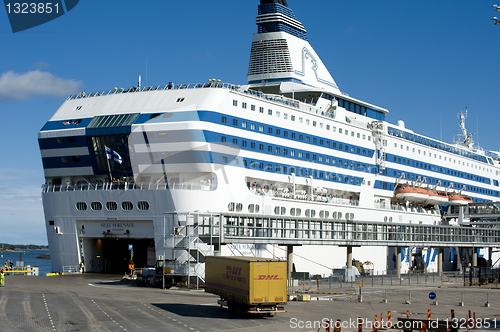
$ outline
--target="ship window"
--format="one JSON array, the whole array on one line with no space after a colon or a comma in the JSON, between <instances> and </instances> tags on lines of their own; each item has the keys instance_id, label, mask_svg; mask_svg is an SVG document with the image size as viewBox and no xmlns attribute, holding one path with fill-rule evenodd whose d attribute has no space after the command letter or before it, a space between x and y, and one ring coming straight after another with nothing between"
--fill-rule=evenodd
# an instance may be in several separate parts
<instances>
[{"instance_id":1,"label":"ship window","mask_svg":"<svg viewBox=\"0 0 500 332\"><path fill-rule=\"evenodd\" d=\"M251 126L251 130L255 130L255 128L256 128L254 123L252 123Z\"/></svg>"},{"instance_id":2,"label":"ship window","mask_svg":"<svg viewBox=\"0 0 500 332\"><path fill-rule=\"evenodd\" d=\"M251 105L251 111L255 111L256 108L255 105Z\"/></svg>"},{"instance_id":3,"label":"ship window","mask_svg":"<svg viewBox=\"0 0 500 332\"><path fill-rule=\"evenodd\" d=\"M242 108L245 109L247 108L247 103L246 102L242 102Z\"/></svg>"},{"instance_id":4,"label":"ship window","mask_svg":"<svg viewBox=\"0 0 500 332\"><path fill-rule=\"evenodd\" d=\"M175 101L178 102L182 102L186 99L184 98L179 98Z\"/></svg>"},{"instance_id":5,"label":"ship window","mask_svg":"<svg viewBox=\"0 0 500 332\"><path fill-rule=\"evenodd\" d=\"M235 204L234 202L230 202L228 205L228 211L232 212L233 211L235 210Z\"/></svg>"},{"instance_id":6,"label":"ship window","mask_svg":"<svg viewBox=\"0 0 500 332\"><path fill-rule=\"evenodd\" d=\"M310 125L310 120L308 119L306 119L306 125Z\"/></svg>"},{"instance_id":7,"label":"ship window","mask_svg":"<svg viewBox=\"0 0 500 332\"><path fill-rule=\"evenodd\" d=\"M123 201L121 205L123 210L126 211L131 211L133 208L133 203L129 201Z\"/></svg>"},{"instance_id":8,"label":"ship window","mask_svg":"<svg viewBox=\"0 0 500 332\"><path fill-rule=\"evenodd\" d=\"M288 119L288 114L286 113L285 112L283 117L285 120Z\"/></svg>"},{"instance_id":9,"label":"ship window","mask_svg":"<svg viewBox=\"0 0 500 332\"><path fill-rule=\"evenodd\" d=\"M223 158L223 163L227 164L228 162L228 158L226 156L223 156L222 160Z\"/></svg>"},{"instance_id":10,"label":"ship window","mask_svg":"<svg viewBox=\"0 0 500 332\"><path fill-rule=\"evenodd\" d=\"M246 128L247 126L247 122L243 121L242 122L242 128Z\"/></svg>"},{"instance_id":11,"label":"ship window","mask_svg":"<svg viewBox=\"0 0 500 332\"><path fill-rule=\"evenodd\" d=\"M232 141L233 145L237 145L238 143L237 144L237 139L233 139Z\"/></svg>"},{"instance_id":12,"label":"ship window","mask_svg":"<svg viewBox=\"0 0 500 332\"><path fill-rule=\"evenodd\" d=\"M221 138L221 142L223 143L226 142L226 137L222 136Z\"/></svg>"},{"instance_id":13,"label":"ship window","mask_svg":"<svg viewBox=\"0 0 500 332\"><path fill-rule=\"evenodd\" d=\"M313 121L313 126L316 127L316 121Z\"/></svg>"},{"instance_id":14,"label":"ship window","mask_svg":"<svg viewBox=\"0 0 500 332\"><path fill-rule=\"evenodd\" d=\"M72 143L76 142L76 139L73 137L68 137L68 142Z\"/></svg>"},{"instance_id":15,"label":"ship window","mask_svg":"<svg viewBox=\"0 0 500 332\"><path fill-rule=\"evenodd\" d=\"M108 201L110 202L106 202L106 209L110 211L118 210L117 209L117 203L113 201Z\"/></svg>"},{"instance_id":16,"label":"ship window","mask_svg":"<svg viewBox=\"0 0 500 332\"><path fill-rule=\"evenodd\" d=\"M68 163L69 161L69 157L62 157L61 160L63 163Z\"/></svg>"},{"instance_id":17,"label":"ship window","mask_svg":"<svg viewBox=\"0 0 500 332\"><path fill-rule=\"evenodd\" d=\"M262 132L264 131L264 126L260 125L259 126L259 131Z\"/></svg>"},{"instance_id":18,"label":"ship window","mask_svg":"<svg viewBox=\"0 0 500 332\"><path fill-rule=\"evenodd\" d=\"M61 144L65 142L65 138L63 137L59 137L58 139L57 137L57 141L60 145Z\"/></svg>"},{"instance_id":19,"label":"ship window","mask_svg":"<svg viewBox=\"0 0 500 332\"><path fill-rule=\"evenodd\" d=\"M268 109L268 115L272 115L272 110L270 109Z\"/></svg>"},{"instance_id":20,"label":"ship window","mask_svg":"<svg viewBox=\"0 0 500 332\"><path fill-rule=\"evenodd\" d=\"M146 201L138 201L137 206L138 210L143 211L149 210L150 206L148 202Z\"/></svg>"},{"instance_id":21,"label":"ship window","mask_svg":"<svg viewBox=\"0 0 500 332\"><path fill-rule=\"evenodd\" d=\"M93 211L97 211L102 210L102 206L103 207L101 202L92 202L91 204L91 208Z\"/></svg>"},{"instance_id":22,"label":"ship window","mask_svg":"<svg viewBox=\"0 0 500 332\"><path fill-rule=\"evenodd\" d=\"M233 100L233 106L237 106L237 100Z\"/></svg>"},{"instance_id":23,"label":"ship window","mask_svg":"<svg viewBox=\"0 0 500 332\"><path fill-rule=\"evenodd\" d=\"M330 125L326 125L326 130L330 130Z\"/></svg>"},{"instance_id":24,"label":"ship window","mask_svg":"<svg viewBox=\"0 0 500 332\"><path fill-rule=\"evenodd\" d=\"M151 115L150 114L150 119L153 119L158 117L162 114L158 113L156 113Z\"/></svg>"},{"instance_id":25,"label":"ship window","mask_svg":"<svg viewBox=\"0 0 500 332\"><path fill-rule=\"evenodd\" d=\"M241 212L243 210L243 206L242 203L237 203L236 206L236 210L237 212Z\"/></svg>"},{"instance_id":26,"label":"ship window","mask_svg":"<svg viewBox=\"0 0 500 332\"><path fill-rule=\"evenodd\" d=\"M280 208L281 207L277 206L274 208L274 213L275 215L279 215L280 213Z\"/></svg>"},{"instance_id":27,"label":"ship window","mask_svg":"<svg viewBox=\"0 0 500 332\"><path fill-rule=\"evenodd\" d=\"M264 113L264 108L263 107L259 107L259 111L260 113Z\"/></svg>"},{"instance_id":28,"label":"ship window","mask_svg":"<svg viewBox=\"0 0 500 332\"><path fill-rule=\"evenodd\" d=\"M293 115L291 115L291 121L295 121L295 116Z\"/></svg>"},{"instance_id":29,"label":"ship window","mask_svg":"<svg viewBox=\"0 0 500 332\"><path fill-rule=\"evenodd\" d=\"M345 135L348 135L349 131L347 130L345 130Z\"/></svg>"},{"instance_id":30,"label":"ship window","mask_svg":"<svg viewBox=\"0 0 500 332\"><path fill-rule=\"evenodd\" d=\"M242 147L247 147L247 141L244 141L243 139L242 143Z\"/></svg>"},{"instance_id":31,"label":"ship window","mask_svg":"<svg viewBox=\"0 0 500 332\"><path fill-rule=\"evenodd\" d=\"M259 144L259 150L262 150L260 151L264 150L264 145L263 144Z\"/></svg>"},{"instance_id":32,"label":"ship window","mask_svg":"<svg viewBox=\"0 0 500 332\"><path fill-rule=\"evenodd\" d=\"M299 117L299 123L303 123L303 118L301 117Z\"/></svg>"},{"instance_id":33,"label":"ship window","mask_svg":"<svg viewBox=\"0 0 500 332\"><path fill-rule=\"evenodd\" d=\"M280 117L280 112L278 111L276 111L276 117L280 118L278 117Z\"/></svg>"},{"instance_id":34,"label":"ship window","mask_svg":"<svg viewBox=\"0 0 500 332\"><path fill-rule=\"evenodd\" d=\"M233 126L238 126L238 120L237 119L233 119Z\"/></svg>"},{"instance_id":35,"label":"ship window","mask_svg":"<svg viewBox=\"0 0 500 332\"><path fill-rule=\"evenodd\" d=\"M79 211L83 211L87 210L87 206L86 202L77 202L76 205L76 209Z\"/></svg>"},{"instance_id":36,"label":"ship window","mask_svg":"<svg viewBox=\"0 0 500 332\"><path fill-rule=\"evenodd\" d=\"M268 133L271 134L273 133L273 128L272 127L268 127Z\"/></svg>"},{"instance_id":37,"label":"ship window","mask_svg":"<svg viewBox=\"0 0 500 332\"><path fill-rule=\"evenodd\" d=\"M73 156L72 159L73 162L79 162L80 161L80 157L78 156Z\"/></svg>"},{"instance_id":38,"label":"ship window","mask_svg":"<svg viewBox=\"0 0 500 332\"><path fill-rule=\"evenodd\" d=\"M223 116L222 118L221 116L221 123L224 123L222 124L227 123L227 118Z\"/></svg>"},{"instance_id":39,"label":"ship window","mask_svg":"<svg viewBox=\"0 0 500 332\"><path fill-rule=\"evenodd\" d=\"M341 129L340 127L338 132L341 133L342 133L342 127Z\"/></svg>"}]
</instances>

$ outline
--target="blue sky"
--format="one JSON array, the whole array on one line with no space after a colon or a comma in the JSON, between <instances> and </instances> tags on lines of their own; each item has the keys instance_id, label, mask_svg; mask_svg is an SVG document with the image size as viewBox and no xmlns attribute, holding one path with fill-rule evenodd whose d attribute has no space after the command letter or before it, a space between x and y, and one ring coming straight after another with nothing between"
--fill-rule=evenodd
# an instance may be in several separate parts
<instances>
[{"instance_id":1,"label":"blue sky","mask_svg":"<svg viewBox=\"0 0 500 332\"><path fill-rule=\"evenodd\" d=\"M257 32L255 21L259 0L167 1L106 1L86 0L80 2L73 10L55 20L29 30L13 34L5 10L0 7L0 110L3 120L0 124L0 242L47 244L40 190L44 178L36 134L69 94L84 90L88 92L136 85L138 72L142 73L142 85L202 82L214 77L228 83L245 84L252 34ZM450 142L459 131L457 113L468 107L467 127L484 149L500 150L498 131L500 120L500 25L494 25L493 16L500 16L492 7L494 0L346 1L320 0L288 0L289 6L308 31L308 38L342 91L353 97L386 108L391 112L387 119L391 124L403 119L408 128L426 136Z\"/></svg>"}]
</instances>

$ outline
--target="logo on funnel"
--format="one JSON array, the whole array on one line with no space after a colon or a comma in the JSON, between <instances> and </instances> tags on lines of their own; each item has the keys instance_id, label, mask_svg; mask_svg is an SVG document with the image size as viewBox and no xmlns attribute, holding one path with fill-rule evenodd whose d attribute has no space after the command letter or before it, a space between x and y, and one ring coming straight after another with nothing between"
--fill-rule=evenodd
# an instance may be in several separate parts
<instances>
[{"instance_id":1,"label":"logo on funnel","mask_svg":"<svg viewBox=\"0 0 500 332\"><path fill-rule=\"evenodd\" d=\"M42 1L21 2L17 1L4 0L4 3L11 26L13 33L23 31L40 25L53 20L63 15L73 9L78 4L79 0L58 0L50 2Z\"/></svg>"}]
</instances>

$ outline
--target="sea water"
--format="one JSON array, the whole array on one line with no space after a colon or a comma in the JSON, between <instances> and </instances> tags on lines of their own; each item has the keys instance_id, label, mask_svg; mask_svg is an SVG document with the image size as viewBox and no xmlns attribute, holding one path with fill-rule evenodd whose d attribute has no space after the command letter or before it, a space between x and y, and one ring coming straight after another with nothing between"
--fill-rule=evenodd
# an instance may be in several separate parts
<instances>
[{"instance_id":1,"label":"sea water","mask_svg":"<svg viewBox=\"0 0 500 332\"><path fill-rule=\"evenodd\" d=\"M9 252L0 252L0 267L3 267L5 262L7 259L14 262L14 266L16 266L16 262L18 262L20 257L20 252L22 255L22 259L25 267L29 265L32 266L39 266L39 275L44 276L48 273L52 272L50 259L37 258L38 256L49 253L49 250L21 250L23 251Z\"/></svg>"}]
</instances>

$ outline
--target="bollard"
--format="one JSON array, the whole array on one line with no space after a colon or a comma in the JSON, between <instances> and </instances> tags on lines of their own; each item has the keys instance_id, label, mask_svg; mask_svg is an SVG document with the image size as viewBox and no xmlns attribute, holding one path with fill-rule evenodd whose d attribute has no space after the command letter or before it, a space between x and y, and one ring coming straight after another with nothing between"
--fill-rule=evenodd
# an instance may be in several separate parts
<instances>
[{"instance_id":1,"label":"bollard","mask_svg":"<svg viewBox=\"0 0 500 332\"><path fill-rule=\"evenodd\" d=\"M451 309L451 318L452 320L455 319L455 313L454 309Z\"/></svg>"},{"instance_id":2,"label":"bollard","mask_svg":"<svg viewBox=\"0 0 500 332\"><path fill-rule=\"evenodd\" d=\"M477 313L473 312L473 328L476 329L476 314Z\"/></svg>"},{"instance_id":3,"label":"bollard","mask_svg":"<svg viewBox=\"0 0 500 332\"><path fill-rule=\"evenodd\" d=\"M363 328L362 330L363 319L362 317L358 317L358 332L362 332Z\"/></svg>"},{"instance_id":4,"label":"bollard","mask_svg":"<svg viewBox=\"0 0 500 332\"><path fill-rule=\"evenodd\" d=\"M459 302L459 306L464 306L464 294L462 291L461 296L461 302Z\"/></svg>"},{"instance_id":5,"label":"bollard","mask_svg":"<svg viewBox=\"0 0 500 332\"><path fill-rule=\"evenodd\" d=\"M422 321L422 326L421 331L423 332L427 332L427 321Z\"/></svg>"},{"instance_id":6,"label":"bollard","mask_svg":"<svg viewBox=\"0 0 500 332\"><path fill-rule=\"evenodd\" d=\"M375 321L373 326L373 330L374 332L378 332L378 318L376 314L375 316Z\"/></svg>"},{"instance_id":7,"label":"bollard","mask_svg":"<svg viewBox=\"0 0 500 332\"><path fill-rule=\"evenodd\" d=\"M409 310L407 310L407 318L411 318L409 317L410 315L409 314Z\"/></svg>"},{"instance_id":8,"label":"bollard","mask_svg":"<svg viewBox=\"0 0 500 332\"><path fill-rule=\"evenodd\" d=\"M446 322L447 322L446 327L447 327L446 332L451 332L449 330L449 326L448 321L449 323L449 317L447 317Z\"/></svg>"},{"instance_id":9,"label":"bollard","mask_svg":"<svg viewBox=\"0 0 500 332\"><path fill-rule=\"evenodd\" d=\"M388 328L392 327L391 316L391 311L388 311L388 317L387 326Z\"/></svg>"},{"instance_id":10,"label":"bollard","mask_svg":"<svg viewBox=\"0 0 500 332\"><path fill-rule=\"evenodd\" d=\"M409 290L409 298L406 302L406 304L411 304L411 290Z\"/></svg>"},{"instance_id":11,"label":"bollard","mask_svg":"<svg viewBox=\"0 0 500 332\"><path fill-rule=\"evenodd\" d=\"M428 309L427 314L427 320L431 320L431 309Z\"/></svg>"},{"instance_id":12,"label":"bollard","mask_svg":"<svg viewBox=\"0 0 500 332\"><path fill-rule=\"evenodd\" d=\"M342 323L343 322L339 319L338 318L335 324L337 327L337 332L341 332Z\"/></svg>"},{"instance_id":13,"label":"bollard","mask_svg":"<svg viewBox=\"0 0 500 332\"><path fill-rule=\"evenodd\" d=\"M487 294L487 302L485 303L485 307L489 307L490 306L489 301L489 291Z\"/></svg>"},{"instance_id":14,"label":"bollard","mask_svg":"<svg viewBox=\"0 0 500 332\"><path fill-rule=\"evenodd\" d=\"M387 288L385 291L385 299L381 302L384 303L388 303L387 300Z\"/></svg>"}]
</instances>

